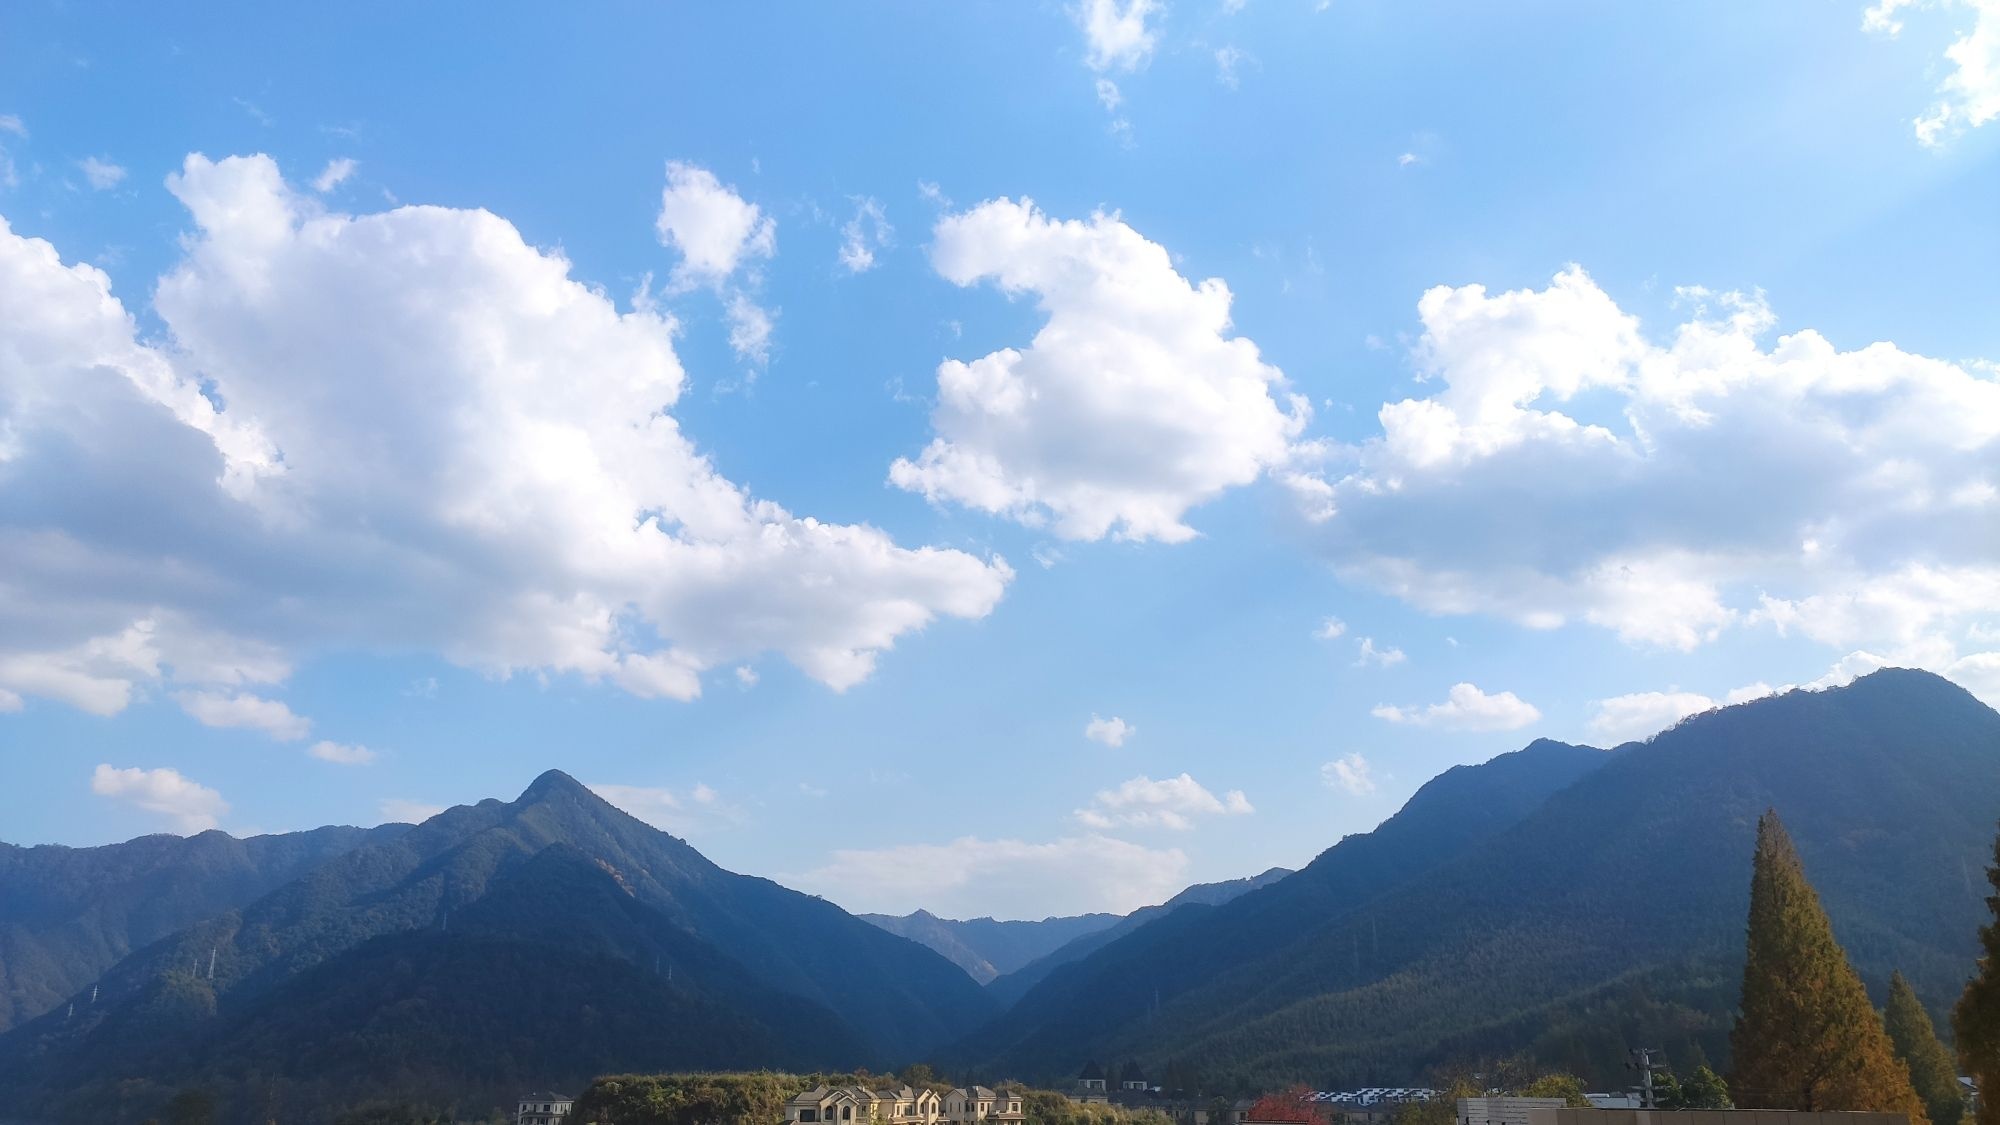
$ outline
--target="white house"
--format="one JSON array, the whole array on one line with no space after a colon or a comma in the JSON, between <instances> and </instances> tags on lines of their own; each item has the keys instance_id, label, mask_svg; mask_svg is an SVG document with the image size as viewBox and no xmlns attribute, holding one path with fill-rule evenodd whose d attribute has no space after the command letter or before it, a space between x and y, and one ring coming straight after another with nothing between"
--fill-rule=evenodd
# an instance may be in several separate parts
<instances>
[{"instance_id":1,"label":"white house","mask_svg":"<svg viewBox=\"0 0 2000 1125\"><path fill-rule=\"evenodd\" d=\"M519 1100L515 1125L559 1125L570 1114L574 1099L569 1096L548 1092L526 1094Z\"/></svg>"}]
</instances>

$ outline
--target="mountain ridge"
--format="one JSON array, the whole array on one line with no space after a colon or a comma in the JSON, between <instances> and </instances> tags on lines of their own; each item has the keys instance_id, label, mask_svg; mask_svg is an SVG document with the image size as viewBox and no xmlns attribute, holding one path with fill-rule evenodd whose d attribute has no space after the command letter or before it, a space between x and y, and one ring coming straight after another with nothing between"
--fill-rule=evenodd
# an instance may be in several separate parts
<instances>
[{"instance_id":1,"label":"mountain ridge","mask_svg":"<svg viewBox=\"0 0 2000 1125\"><path fill-rule=\"evenodd\" d=\"M1927 673L1885 669L1843 688L1788 693L1694 716L1644 743L1628 743L1517 822L1463 853L1348 912L1291 918L1286 941L1173 992L1147 1019L1100 1019L1084 1038L1072 1026L1130 997L1080 989L1090 1002L1042 1012L1046 1026L998 1041L991 1026L969 1041L998 1065L1020 1073L1057 1073L1082 1046L1108 1057L1134 1057L1156 1070L1183 1059L1269 1083L1299 1079L1348 1085L1408 1079L1432 1064L1530 1050L1545 1064L1612 1081L1628 1038L1663 1045L1675 1056L1724 1060L1756 815L1775 805L1789 826L1849 954L1872 981L1900 967L1936 1007L1968 972L1984 901L1967 884L1966 865L1984 865L2000 797L2000 716L1955 685ZM1151 934L1156 948L1131 947L1098 972L1123 971L1124 980L1186 960L1189 940L1173 935L1179 914L1126 940ZM1208 929L1244 931L1234 903ZM1521 1016L1539 1007L1543 1014L1532 1027Z\"/></svg>"}]
</instances>

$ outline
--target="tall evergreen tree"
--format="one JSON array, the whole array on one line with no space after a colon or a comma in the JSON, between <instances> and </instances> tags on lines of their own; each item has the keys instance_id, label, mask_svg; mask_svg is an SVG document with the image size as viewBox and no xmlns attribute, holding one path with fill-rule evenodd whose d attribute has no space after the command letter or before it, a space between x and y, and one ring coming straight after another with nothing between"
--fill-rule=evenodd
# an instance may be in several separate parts
<instances>
[{"instance_id":1,"label":"tall evergreen tree","mask_svg":"<svg viewBox=\"0 0 2000 1125\"><path fill-rule=\"evenodd\" d=\"M1773 809L1760 818L1753 871L1741 1008L1731 1039L1735 1070L1729 1085L1739 1106L1746 1108L1901 1112L1914 1125L1924 1125L1928 1119L1902 1062L1894 1055L1886 1030L1838 942L1786 832Z\"/></svg>"},{"instance_id":2,"label":"tall evergreen tree","mask_svg":"<svg viewBox=\"0 0 2000 1125\"><path fill-rule=\"evenodd\" d=\"M1932 1125L1962 1125L1965 1113L1965 1099L1959 1087L1954 1059L1938 1038L1930 1016L1903 974L1893 973L1884 1019L1895 1052L1908 1068L1913 1086L1924 1103Z\"/></svg>"},{"instance_id":3,"label":"tall evergreen tree","mask_svg":"<svg viewBox=\"0 0 2000 1125\"><path fill-rule=\"evenodd\" d=\"M2000 838L1996 838L1994 865L1988 868L1987 877L1995 892L1985 900L1995 920L1981 928L1982 955L1978 964L1978 971L1959 1000L1953 1014L1954 1037L1962 1060L1983 1095L1978 1099L1977 1125L2000 1125Z\"/></svg>"}]
</instances>

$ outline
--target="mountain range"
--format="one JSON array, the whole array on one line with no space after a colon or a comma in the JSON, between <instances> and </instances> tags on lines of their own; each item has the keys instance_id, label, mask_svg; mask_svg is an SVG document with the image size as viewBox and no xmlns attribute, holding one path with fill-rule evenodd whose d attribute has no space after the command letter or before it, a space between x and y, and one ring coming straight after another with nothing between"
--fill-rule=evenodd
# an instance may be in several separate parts
<instances>
[{"instance_id":1,"label":"mountain range","mask_svg":"<svg viewBox=\"0 0 2000 1125\"><path fill-rule=\"evenodd\" d=\"M964 969L975 980L987 986L1004 1006L1058 965L1074 960L1159 916L1189 903L1220 904L1290 874L1286 868L1272 868L1257 876L1190 886L1163 903L1141 908L1129 914L1098 913L1031 920L998 920L988 917L965 920L943 919L922 909L904 916L861 914L863 920L931 948Z\"/></svg>"},{"instance_id":2,"label":"mountain range","mask_svg":"<svg viewBox=\"0 0 2000 1125\"><path fill-rule=\"evenodd\" d=\"M1300 1079L1328 1088L1406 1082L1435 1065L1525 1051L1542 1063L1613 1082L1629 1045L1664 1046L1675 1061L1724 1064L1738 974L1756 818L1767 807L1783 815L1848 953L1874 988L1899 968L1940 1015L1974 966L1977 927L1986 916L1981 877L2000 812L2000 716L1948 680L1891 668L1830 691L1794 691L1691 717L1651 739L1605 752L1548 742L1434 779L1377 831L1338 842L1296 875L1219 907L1181 909L1051 974L1004 1014L957 1046L959 1060L1011 1074L1060 1075L1084 1056L1142 1059L1154 1073L1237 1077L1264 1084Z\"/></svg>"},{"instance_id":3,"label":"mountain range","mask_svg":"<svg viewBox=\"0 0 2000 1125\"><path fill-rule=\"evenodd\" d=\"M1436 1069L1514 1053L1611 1083L1628 1045L1665 1047L1676 1065L1725 1064L1757 814L1779 809L1849 953L1872 987L1899 968L1940 1015L1972 967L2000 786L2000 715L1937 676L1887 669L1839 689L1787 693L1693 717L1649 740L1606 750L1547 741L1433 778L1381 827L1337 842L1302 869L1198 888L1126 919L1096 916L1036 923L857 918L816 897L716 867L686 843L623 814L559 771L545 774L516 799L452 808L423 823L263 837L149 837L101 849L0 848L0 991L12 1029L0 1036L0 1099L35 1120L140 1121L190 1086L217 1092L228 1120L323 1120L345 1104L391 1097L490 1107L523 1088L576 1085L601 1072L725 1068L878 1068L929 1060L957 1078L1064 1081L1088 1058L1134 1060L1174 1087L1407 1085ZM933 948L943 934L996 974L987 985ZM930 932L933 942L909 941L883 926Z\"/></svg>"}]
</instances>

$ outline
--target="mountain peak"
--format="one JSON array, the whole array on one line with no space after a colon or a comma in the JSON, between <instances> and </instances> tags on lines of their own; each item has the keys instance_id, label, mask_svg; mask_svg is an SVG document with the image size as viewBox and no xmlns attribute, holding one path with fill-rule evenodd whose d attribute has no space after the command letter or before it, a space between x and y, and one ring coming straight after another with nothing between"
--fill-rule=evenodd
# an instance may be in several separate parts
<instances>
[{"instance_id":1,"label":"mountain peak","mask_svg":"<svg viewBox=\"0 0 2000 1125\"><path fill-rule=\"evenodd\" d=\"M520 802L544 801L554 797L592 795L590 790L572 777L559 769L550 769L539 776L521 793Z\"/></svg>"}]
</instances>

